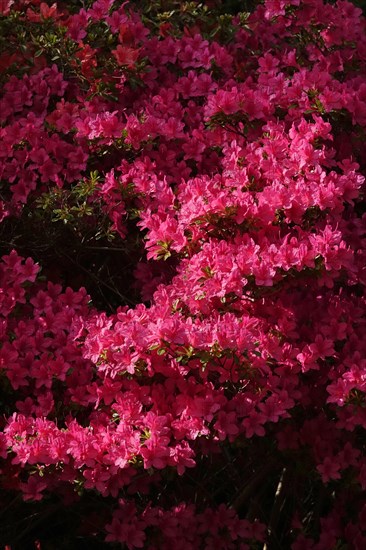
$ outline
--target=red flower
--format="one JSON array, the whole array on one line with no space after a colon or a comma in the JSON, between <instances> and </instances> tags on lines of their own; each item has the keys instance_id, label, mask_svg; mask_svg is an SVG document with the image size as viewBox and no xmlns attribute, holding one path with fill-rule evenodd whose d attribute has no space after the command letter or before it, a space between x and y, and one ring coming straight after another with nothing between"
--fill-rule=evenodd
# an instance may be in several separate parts
<instances>
[{"instance_id":1,"label":"red flower","mask_svg":"<svg viewBox=\"0 0 366 550\"><path fill-rule=\"evenodd\" d=\"M5 16L9 14L11 6L14 4L14 0L0 0L0 14Z\"/></svg>"},{"instance_id":2,"label":"red flower","mask_svg":"<svg viewBox=\"0 0 366 550\"><path fill-rule=\"evenodd\" d=\"M118 45L116 49L112 51L119 65L128 66L126 67L132 69L135 65L139 55L139 50L134 49L127 46Z\"/></svg>"}]
</instances>

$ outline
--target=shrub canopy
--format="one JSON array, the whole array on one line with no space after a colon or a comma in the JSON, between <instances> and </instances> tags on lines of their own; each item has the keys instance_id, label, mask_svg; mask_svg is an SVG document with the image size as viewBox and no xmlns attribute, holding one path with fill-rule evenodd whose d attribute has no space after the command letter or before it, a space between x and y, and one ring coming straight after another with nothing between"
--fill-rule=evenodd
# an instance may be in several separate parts
<instances>
[{"instance_id":1,"label":"shrub canopy","mask_svg":"<svg viewBox=\"0 0 366 550\"><path fill-rule=\"evenodd\" d=\"M1 396L0 439L1 513L0 544L22 549L37 539L43 550L54 548L145 548L149 550L324 549L366 548L366 372L365 305L366 267L365 161L366 123L366 23L360 8L346 1L286 0L256 2L98 1L46 3L35 0L0 0L1 125L0 130L0 374Z\"/></svg>"}]
</instances>

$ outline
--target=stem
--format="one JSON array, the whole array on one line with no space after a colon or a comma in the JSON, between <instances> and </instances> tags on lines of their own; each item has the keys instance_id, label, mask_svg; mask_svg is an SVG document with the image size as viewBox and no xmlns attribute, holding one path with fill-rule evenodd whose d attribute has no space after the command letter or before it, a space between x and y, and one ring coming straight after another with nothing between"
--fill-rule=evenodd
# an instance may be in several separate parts
<instances>
[{"instance_id":1,"label":"stem","mask_svg":"<svg viewBox=\"0 0 366 550\"><path fill-rule=\"evenodd\" d=\"M274 461L268 461L259 471L255 473L253 477L242 486L239 491L231 502L229 507L234 508L237 512L241 507L248 499L257 488L275 464Z\"/></svg>"},{"instance_id":2,"label":"stem","mask_svg":"<svg viewBox=\"0 0 366 550\"><path fill-rule=\"evenodd\" d=\"M108 289L116 295L127 303L134 306L135 304L132 300L127 297L123 295L117 290L104 281L102 280L76 261L66 253L62 252L63 257L64 256L75 265L80 269L89 275L89 277L93 279L94 281Z\"/></svg>"},{"instance_id":3,"label":"stem","mask_svg":"<svg viewBox=\"0 0 366 550\"><path fill-rule=\"evenodd\" d=\"M280 542L276 534L276 529L284 503L286 499L288 484L290 477L288 468L283 468L279 480L274 498L274 502L271 513L268 526L268 547L266 542L263 547L263 550L268 550L268 548L274 548L276 547L281 548Z\"/></svg>"},{"instance_id":4,"label":"stem","mask_svg":"<svg viewBox=\"0 0 366 550\"><path fill-rule=\"evenodd\" d=\"M21 495L19 494L12 499L8 505L1 509L0 513L0 517L1 516L7 512L15 503L21 500Z\"/></svg>"}]
</instances>

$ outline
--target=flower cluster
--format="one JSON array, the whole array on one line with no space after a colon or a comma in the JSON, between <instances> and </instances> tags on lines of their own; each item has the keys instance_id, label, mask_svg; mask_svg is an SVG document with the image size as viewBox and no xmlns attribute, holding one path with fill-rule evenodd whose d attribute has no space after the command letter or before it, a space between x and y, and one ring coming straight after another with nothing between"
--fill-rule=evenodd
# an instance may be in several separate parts
<instances>
[{"instance_id":1,"label":"flower cluster","mask_svg":"<svg viewBox=\"0 0 366 550\"><path fill-rule=\"evenodd\" d=\"M3 255L0 264L0 382L4 395L0 438L1 474L10 493L21 492L25 501L38 505L56 498L70 505L93 493L95 510L107 503L96 525L107 541L120 543L125 548L247 549L264 542L290 548L326 550L348 543L361 550L366 545L366 457L364 447L366 379L366 213L365 209L366 77L366 22L358 8L343 0L331 4L318 0L265 0L249 13L217 15L220 8L197 3L173 4L169 21L157 1L141 8L112 0L88 1L80 11L68 2L50 5L34 0L0 2L0 24L9 37L5 45L0 41L0 65L7 70L0 100L0 222L15 224L44 221L51 196L58 196L57 222L72 223L73 216L91 217L92 222L74 230L81 243L88 242L91 224L108 219L108 236L131 252L134 285L142 300L133 306L122 303L111 313L93 307L86 289L65 288L39 274L39 266L14 250ZM77 193L85 201L71 207L67 201Z\"/></svg>"}]
</instances>

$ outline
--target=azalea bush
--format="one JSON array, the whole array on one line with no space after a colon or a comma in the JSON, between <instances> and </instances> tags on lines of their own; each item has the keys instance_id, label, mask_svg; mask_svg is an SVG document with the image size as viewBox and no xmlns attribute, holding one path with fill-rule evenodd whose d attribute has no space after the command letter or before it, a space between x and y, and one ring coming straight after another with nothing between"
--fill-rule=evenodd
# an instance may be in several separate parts
<instances>
[{"instance_id":1,"label":"azalea bush","mask_svg":"<svg viewBox=\"0 0 366 550\"><path fill-rule=\"evenodd\" d=\"M366 21L360 8L344 0L266 0L262 2L98 1L45 3L38 0L0 0L0 125L0 410L0 545L9 549L116 548L157 550L362 549L366 547L366 266Z\"/></svg>"}]
</instances>

